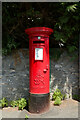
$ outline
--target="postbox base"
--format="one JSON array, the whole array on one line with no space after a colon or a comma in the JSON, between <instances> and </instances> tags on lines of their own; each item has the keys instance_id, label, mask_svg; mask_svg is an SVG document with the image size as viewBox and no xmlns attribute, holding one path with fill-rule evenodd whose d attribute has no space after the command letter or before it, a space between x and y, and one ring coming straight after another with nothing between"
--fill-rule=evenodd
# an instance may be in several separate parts
<instances>
[{"instance_id":1,"label":"postbox base","mask_svg":"<svg viewBox=\"0 0 80 120\"><path fill-rule=\"evenodd\" d=\"M48 110L49 110L50 104L50 94L49 93L47 94L31 94L30 92L29 97L29 112L34 113L42 113Z\"/></svg>"}]
</instances>

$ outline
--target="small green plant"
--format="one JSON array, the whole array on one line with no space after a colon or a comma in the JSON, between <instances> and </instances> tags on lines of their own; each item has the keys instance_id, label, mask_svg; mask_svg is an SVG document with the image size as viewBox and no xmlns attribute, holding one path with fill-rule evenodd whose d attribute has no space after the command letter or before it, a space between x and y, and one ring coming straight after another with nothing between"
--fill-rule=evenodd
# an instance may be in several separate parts
<instances>
[{"instance_id":1,"label":"small green plant","mask_svg":"<svg viewBox=\"0 0 80 120\"><path fill-rule=\"evenodd\" d=\"M0 102L0 107L3 107L1 108L6 107L8 106L8 102L6 98L3 97L2 101L1 99Z\"/></svg>"},{"instance_id":2,"label":"small green plant","mask_svg":"<svg viewBox=\"0 0 80 120\"><path fill-rule=\"evenodd\" d=\"M13 107L17 107L18 105L18 100L14 100L12 101L11 102L11 106Z\"/></svg>"},{"instance_id":3,"label":"small green plant","mask_svg":"<svg viewBox=\"0 0 80 120\"><path fill-rule=\"evenodd\" d=\"M63 99L63 95L62 95L60 90L58 89L56 89L56 92L55 90L52 97L54 101L57 97L60 97L61 101Z\"/></svg>"},{"instance_id":4,"label":"small green plant","mask_svg":"<svg viewBox=\"0 0 80 120\"><path fill-rule=\"evenodd\" d=\"M25 98L20 98L22 99L18 100L18 108L19 110L23 110L24 107L26 107L27 103Z\"/></svg>"},{"instance_id":5,"label":"small green plant","mask_svg":"<svg viewBox=\"0 0 80 120\"><path fill-rule=\"evenodd\" d=\"M22 99L12 101L11 104L12 107L18 107L19 110L23 110L24 107L26 107L27 103L25 98L20 98Z\"/></svg>"},{"instance_id":6,"label":"small green plant","mask_svg":"<svg viewBox=\"0 0 80 120\"><path fill-rule=\"evenodd\" d=\"M25 115L25 119L28 119L30 117L27 115Z\"/></svg>"},{"instance_id":7,"label":"small green plant","mask_svg":"<svg viewBox=\"0 0 80 120\"><path fill-rule=\"evenodd\" d=\"M60 90L58 89L57 88L54 92L52 97L54 101L54 105L60 105L61 103L62 98L63 100L63 96Z\"/></svg>"},{"instance_id":8,"label":"small green plant","mask_svg":"<svg viewBox=\"0 0 80 120\"><path fill-rule=\"evenodd\" d=\"M61 103L61 98L58 96L57 96L54 102L54 105L60 105Z\"/></svg>"}]
</instances>

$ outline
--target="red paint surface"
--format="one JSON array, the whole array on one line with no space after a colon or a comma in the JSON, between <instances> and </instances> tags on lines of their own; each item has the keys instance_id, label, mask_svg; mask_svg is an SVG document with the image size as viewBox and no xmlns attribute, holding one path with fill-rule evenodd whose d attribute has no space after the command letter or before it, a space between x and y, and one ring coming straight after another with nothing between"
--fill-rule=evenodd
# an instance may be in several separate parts
<instances>
[{"instance_id":1,"label":"red paint surface","mask_svg":"<svg viewBox=\"0 0 80 120\"><path fill-rule=\"evenodd\" d=\"M29 92L35 94L44 94L49 93L49 36L53 31L52 29L44 27L32 27L34 28L29 28L25 30L26 34L30 35L29 36L29 62L30 66L29 70L30 80L29 84L30 86ZM35 60L35 48L43 48L43 60ZM33 41L44 41L44 43L33 43ZM40 38L42 39L38 39L38 36L42 37Z\"/></svg>"}]
</instances>

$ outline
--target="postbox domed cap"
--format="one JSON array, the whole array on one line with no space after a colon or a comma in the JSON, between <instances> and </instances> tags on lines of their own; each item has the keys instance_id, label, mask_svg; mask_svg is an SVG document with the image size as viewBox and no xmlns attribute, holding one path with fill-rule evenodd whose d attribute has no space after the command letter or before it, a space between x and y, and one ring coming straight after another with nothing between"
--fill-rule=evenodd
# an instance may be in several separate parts
<instances>
[{"instance_id":1,"label":"postbox domed cap","mask_svg":"<svg viewBox=\"0 0 80 120\"><path fill-rule=\"evenodd\" d=\"M53 31L53 29L45 27L31 27L33 28L29 28L25 30L25 33L29 35L36 34L43 34L50 35Z\"/></svg>"}]
</instances>

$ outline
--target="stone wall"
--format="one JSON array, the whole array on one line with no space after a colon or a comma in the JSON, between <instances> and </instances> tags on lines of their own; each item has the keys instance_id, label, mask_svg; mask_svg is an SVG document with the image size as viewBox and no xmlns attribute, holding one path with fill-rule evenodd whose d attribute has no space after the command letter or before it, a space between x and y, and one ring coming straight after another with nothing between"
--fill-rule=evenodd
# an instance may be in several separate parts
<instances>
[{"instance_id":1,"label":"stone wall","mask_svg":"<svg viewBox=\"0 0 80 120\"><path fill-rule=\"evenodd\" d=\"M2 76L2 97L6 97L9 100L15 100L19 98L24 97L28 99L29 91L29 50L27 49L22 49L14 51L11 55L5 56L3 56L2 63ZM51 72L50 86L50 90L51 96L52 94L56 88L58 88L64 93L66 93L67 97L67 98L72 97L73 94L78 94L78 60L71 61L71 57L68 56L66 52L64 52L61 56L59 60L57 61L52 60L54 59L49 60L51 61L51 68L50 66Z\"/></svg>"},{"instance_id":2,"label":"stone wall","mask_svg":"<svg viewBox=\"0 0 80 120\"><path fill-rule=\"evenodd\" d=\"M73 60L72 61L72 57L71 57L66 53L68 52L64 52L60 57L60 59L56 62L52 60L51 61L51 90L52 94L53 92L56 88L58 88L63 92L61 93L66 94L66 97L69 98L73 98L74 95L78 95L78 86L79 82L78 67L78 58L77 58Z\"/></svg>"}]
</instances>

